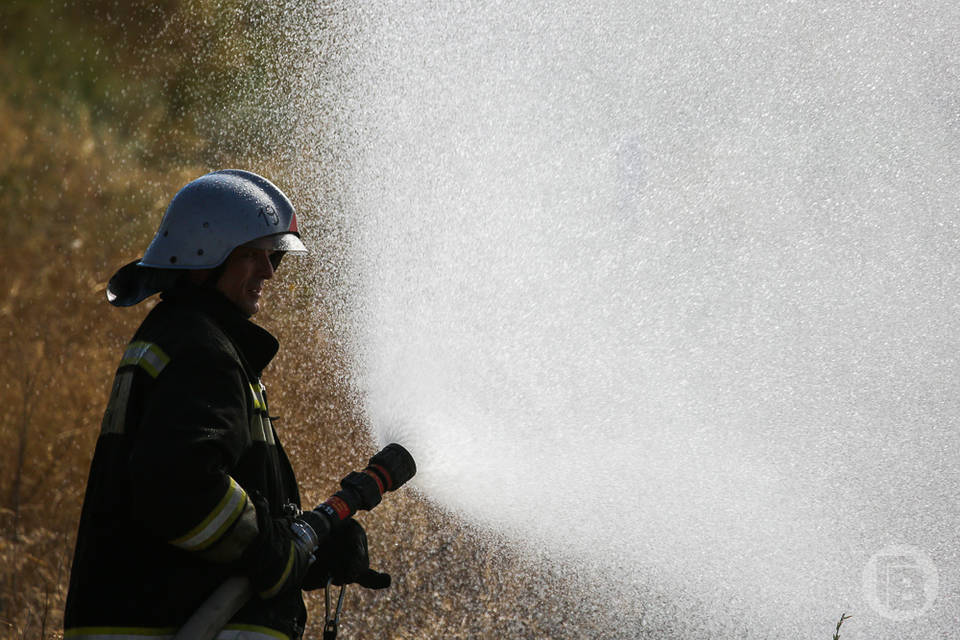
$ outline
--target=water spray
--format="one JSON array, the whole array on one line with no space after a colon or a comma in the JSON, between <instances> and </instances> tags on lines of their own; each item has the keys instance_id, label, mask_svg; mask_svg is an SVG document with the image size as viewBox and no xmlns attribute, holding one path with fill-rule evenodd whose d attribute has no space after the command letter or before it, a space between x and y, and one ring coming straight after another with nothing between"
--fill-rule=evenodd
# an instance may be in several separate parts
<instances>
[{"instance_id":1,"label":"water spray","mask_svg":"<svg viewBox=\"0 0 960 640\"><path fill-rule=\"evenodd\" d=\"M950 3L676 2L562 2L550 3L298 3L286 26L287 118L276 131L291 131L289 170L323 216L326 259L314 275L325 284L316 318L344 347L345 379L379 442L394 440L377 425L409 424L402 442L430 442L417 487L432 502L559 569L549 588L602 606L607 637L708 638L816 637L848 610L864 638L953 637L960 609L960 572L957 552L960 348L960 229L956 214L960 177L958 4ZM481 600L489 585L463 576L436 589L454 601ZM570 498L587 487L620 488L595 492L590 517L569 528ZM517 596L547 630L562 625L548 609L543 590ZM482 635L474 618L437 615L451 635ZM910 580L892 579L885 562L906 567ZM582 636L597 636L588 623L576 622Z\"/></svg>"},{"instance_id":2,"label":"water spray","mask_svg":"<svg viewBox=\"0 0 960 640\"><path fill-rule=\"evenodd\" d=\"M350 473L341 480L341 489L311 511L304 512L292 525L298 546L312 554L323 540L358 511L371 510L381 502L383 494L400 488L416 474L416 463L408 451L398 443L391 443L373 456L362 471ZM208 640L215 636L253 595L253 588L248 577L236 576L224 581L175 635L175 640ZM342 603L343 593L342 589L337 614Z\"/></svg>"}]
</instances>

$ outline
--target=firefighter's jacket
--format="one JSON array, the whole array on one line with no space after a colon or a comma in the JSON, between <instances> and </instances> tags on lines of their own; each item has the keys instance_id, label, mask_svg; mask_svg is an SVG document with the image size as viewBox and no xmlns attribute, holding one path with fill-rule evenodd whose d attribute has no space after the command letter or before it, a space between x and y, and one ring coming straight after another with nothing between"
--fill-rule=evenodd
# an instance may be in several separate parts
<instances>
[{"instance_id":1,"label":"firefighter's jacket","mask_svg":"<svg viewBox=\"0 0 960 640\"><path fill-rule=\"evenodd\" d=\"M146 318L126 349L117 372L92 463L81 519L64 620L66 638L170 637L226 578L251 571L244 564L259 534L255 504L267 504L274 519L281 519L300 505L293 471L271 424L260 374L279 348L275 337L246 318L222 295L210 288L190 287L170 291ZM299 587L287 585L290 564L269 569L276 572L231 622L218 638L287 638L301 635L306 615Z\"/></svg>"}]
</instances>

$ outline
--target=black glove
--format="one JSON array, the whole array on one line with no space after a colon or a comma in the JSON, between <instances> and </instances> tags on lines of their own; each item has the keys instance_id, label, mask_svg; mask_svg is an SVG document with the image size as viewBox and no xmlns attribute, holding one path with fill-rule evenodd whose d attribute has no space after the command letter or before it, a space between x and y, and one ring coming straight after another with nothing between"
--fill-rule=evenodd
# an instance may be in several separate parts
<instances>
[{"instance_id":1,"label":"black glove","mask_svg":"<svg viewBox=\"0 0 960 640\"><path fill-rule=\"evenodd\" d=\"M299 588L310 567L311 554L296 543L289 518L275 518L271 516L268 503L261 495L250 496L256 508L259 533L240 559L241 569L250 579L254 588L261 598L272 598L292 588Z\"/></svg>"},{"instance_id":2,"label":"black glove","mask_svg":"<svg viewBox=\"0 0 960 640\"><path fill-rule=\"evenodd\" d=\"M338 586L354 583L369 589L383 589L389 587L391 582L390 575L370 569L369 564L367 538L363 528L355 519L349 519L335 529L329 537L321 543L313 555L317 559L310 568L303 583L303 589L308 591L326 586L329 581Z\"/></svg>"}]
</instances>

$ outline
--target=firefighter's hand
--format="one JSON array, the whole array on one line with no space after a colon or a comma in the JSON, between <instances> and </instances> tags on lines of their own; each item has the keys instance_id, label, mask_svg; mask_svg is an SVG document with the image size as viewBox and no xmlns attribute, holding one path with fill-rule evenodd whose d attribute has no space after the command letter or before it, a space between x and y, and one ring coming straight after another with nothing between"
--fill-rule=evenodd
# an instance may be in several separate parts
<instances>
[{"instance_id":1,"label":"firefighter's hand","mask_svg":"<svg viewBox=\"0 0 960 640\"><path fill-rule=\"evenodd\" d=\"M311 563L311 555L295 543L289 520L285 518L273 518L270 514L268 503L260 496L251 496L256 508L259 533L257 537L250 545L241 559L243 573L247 574L261 598L268 599L297 587L303 582Z\"/></svg>"},{"instance_id":2,"label":"firefighter's hand","mask_svg":"<svg viewBox=\"0 0 960 640\"><path fill-rule=\"evenodd\" d=\"M366 534L362 526L355 520L349 519L333 532L318 548L314 554L316 560L310 568L303 583L303 589L311 590L323 587L329 582L339 586L354 583L366 588L381 589L389 587L391 582L390 575L370 569Z\"/></svg>"}]
</instances>

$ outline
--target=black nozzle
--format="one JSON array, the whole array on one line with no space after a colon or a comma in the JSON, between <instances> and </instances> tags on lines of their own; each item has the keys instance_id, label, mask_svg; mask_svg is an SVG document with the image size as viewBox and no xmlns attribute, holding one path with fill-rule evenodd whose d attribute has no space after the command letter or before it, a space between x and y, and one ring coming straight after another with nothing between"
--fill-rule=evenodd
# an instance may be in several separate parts
<instances>
[{"instance_id":1,"label":"black nozzle","mask_svg":"<svg viewBox=\"0 0 960 640\"><path fill-rule=\"evenodd\" d=\"M371 510L379 504L384 493L398 489L416 474L416 464L408 451L399 444L394 443L387 446L371 458L367 467L362 472L351 472L341 480L341 489L314 510L324 513L332 523L342 522L359 510Z\"/></svg>"},{"instance_id":2,"label":"black nozzle","mask_svg":"<svg viewBox=\"0 0 960 640\"><path fill-rule=\"evenodd\" d=\"M384 491L394 491L411 479L416 473L416 464L410 453L403 447L396 443L390 443L370 459L367 469L377 473L384 482Z\"/></svg>"}]
</instances>

